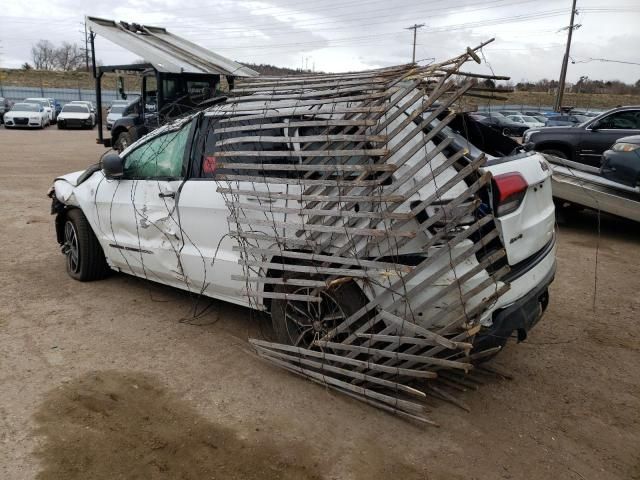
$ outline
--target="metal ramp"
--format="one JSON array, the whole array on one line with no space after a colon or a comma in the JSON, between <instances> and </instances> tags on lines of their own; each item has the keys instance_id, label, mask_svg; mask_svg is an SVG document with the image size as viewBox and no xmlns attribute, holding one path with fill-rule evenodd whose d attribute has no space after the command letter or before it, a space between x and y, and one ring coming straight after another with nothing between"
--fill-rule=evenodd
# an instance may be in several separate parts
<instances>
[{"instance_id":1,"label":"metal ramp","mask_svg":"<svg viewBox=\"0 0 640 480\"><path fill-rule=\"evenodd\" d=\"M87 16L86 22L91 31L103 37L121 47L143 58L159 72L172 73L195 73L229 75L236 77L252 77L259 76L257 72L228 58L224 57L169 32L165 28L111 20Z\"/></svg>"}]
</instances>

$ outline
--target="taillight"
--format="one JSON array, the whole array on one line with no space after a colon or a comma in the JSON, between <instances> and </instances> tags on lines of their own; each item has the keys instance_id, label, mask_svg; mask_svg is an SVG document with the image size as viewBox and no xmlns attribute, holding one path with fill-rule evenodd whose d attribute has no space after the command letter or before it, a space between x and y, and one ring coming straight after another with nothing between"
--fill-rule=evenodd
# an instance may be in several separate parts
<instances>
[{"instance_id":1,"label":"taillight","mask_svg":"<svg viewBox=\"0 0 640 480\"><path fill-rule=\"evenodd\" d=\"M493 179L495 186L494 201L494 205L496 216L502 216L513 212L518 209L526 193L528 186L527 182L521 174L516 172L512 172L494 176Z\"/></svg>"}]
</instances>

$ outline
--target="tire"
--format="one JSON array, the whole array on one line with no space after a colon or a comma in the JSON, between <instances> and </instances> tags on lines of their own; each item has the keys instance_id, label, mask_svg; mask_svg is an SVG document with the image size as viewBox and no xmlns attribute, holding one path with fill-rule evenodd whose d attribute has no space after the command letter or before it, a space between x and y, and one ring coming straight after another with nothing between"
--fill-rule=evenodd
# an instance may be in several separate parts
<instances>
[{"instance_id":1,"label":"tire","mask_svg":"<svg viewBox=\"0 0 640 480\"><path fill-rule=\"evenodd\" d=\"M320 295L323 300L319 305L311 302L280 299L273 299L271 303L271 313L275 342L308 348L314 339L322 336L369 302L356 282L350 281L335 288L323 290ZM282 285L274 286L275 293L304 294L308 293L314 288ZM369 320L366 315L354 326L354 330L362 322ZM323 306L328 310L322 311ZM345 332L345 337L350 332ZM339 338L333 341L340 341Z\"/></svg>"},{"instance_id":2,"label":"tire","mask_svg":"<svg viewBox=\"0 0 640 480\"><path fill-rule=\"evenodd\" d=\"M61 123L57 123L57 128L60 130L64 129L63 125Z\"/></svg>"},{"instance_id":3,"label":"tire","mask_svg":"<svg viewBox=\"0 0 640 480\"><path fill-rule=\"evenodd\" d=\"M551 149L546 149L541 151L541 153L555 156L564 159L568 159L568 156L563 152L559 150Z\"/></svg>"},{"instance_id":4,"label":"tire","mask_svg":"<svg viewBox=\"0 0 640 480\"><path fill-rule=\"evenodd\" d=\"M63 239L64 237L63 252L66 257L66 266L67 272L73 279L84 282L102 279L108 275L109 269L105 259L104 253L83 212L79 209L72 209L67 212L64 224Z\"/></svg>"},{"instance_id":5,"label":"tire","mask_svg":"<svg viewBox=\"0 0 640 480\"><path fill-rule=\"evenodd\" d=\"M116 141L113 146L120 153L133 143L131 136L128 132L123 132L117 137Z\"/></svg>"},{"instance_id":6,"label":"tire","mask_svg":"<svg viewBox=\"0 0 640 480\"><path fill-rule=\"evenodd\" d=\"M505 136L511 136L511 132L509 128L506 127L502 129L502 134Z\"/></svg>"}]
</instances>

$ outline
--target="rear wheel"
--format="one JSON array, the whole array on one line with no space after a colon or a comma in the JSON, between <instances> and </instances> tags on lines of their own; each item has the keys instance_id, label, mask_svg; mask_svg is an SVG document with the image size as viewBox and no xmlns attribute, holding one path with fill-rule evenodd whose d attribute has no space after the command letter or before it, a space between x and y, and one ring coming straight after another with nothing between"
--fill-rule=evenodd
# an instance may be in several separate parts
<instances>
[{"instance_id":1,"label":"rear wheel","mask_svg":"<svg viewBox=\"0 0 640 480\"><path fill-rule=\"evenodd\" d=\"M321 338L366 304L367 298L356 283L352 281L334 288L321 291L319 295L322 302L312 302L304 300L296 300L274 299L271 304L271 313L273 326L275 334L275 341L305 348L309 348L314 340ZM274 292L301 295L309 295L313 293L313 287L293 287L285 285L278 285L274 288ZM341 336L347 336L347 332Z\"/></svg>"},{"instance_id":2,"label":"rear wheel","mask_svg":"<svg viewBox=\"0 0 640 480\"><path fill-rule=\"evenodd\" d=\"M511 130L508 128L506 127L502 129L502 134L505 136L511 136Z\"/></svg>"},{"instance_id":3,"label":"rear wheel","mask_svg":"<svg viewBox=\"0 0 640 480\"><path fill-rule=\"evenodd\" d=\"M81 210L77 209L73 209L67 212L66 218L64 224L64 237L63 252L66 257L66 268L69 275L73 278L80 281L88 281L97 280L103 278L108 274L109 270L103 251L88 222Z\"/></svg>"}]
</instances>

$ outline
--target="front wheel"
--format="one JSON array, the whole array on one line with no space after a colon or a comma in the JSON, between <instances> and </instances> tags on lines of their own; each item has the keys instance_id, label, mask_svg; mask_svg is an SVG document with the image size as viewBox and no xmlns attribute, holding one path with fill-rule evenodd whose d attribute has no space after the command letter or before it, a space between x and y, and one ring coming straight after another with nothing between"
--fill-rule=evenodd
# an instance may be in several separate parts
<instances>
[{"instance_id":1,"label":"front wheel","mask_svg":"<svg viewBox=\"0 0 640 480\"><path fill-rule=\"evenodd\" d=\"M120 153L124 150L130 145L131 145L132 141L131 135L127 132L122 132L117 138L114 144L114 148Z\"/></svg>"},{"instance_id":2,"label":"front wheel","mask_svg":"<svg viewBox=\"0 0 640 480\"><path fill-rule=\"evenodd\" d=\"M504 129L503 127L502 134L505 136L511 136L511 131L510 129L505 127Z\"/></svg>"},{"instance_id":3,"label":"front wheel","mask_svg":"<svg viewBox=\"0 0 640 480\"><path fill-rule=\"evenodd\" d=\"M104 253L87 220L82 211L78 209L73 209L67 212L66 219L64 223L64 243L62 248L66 258L66 269L68 274L73 278L80 281L90 281L105 278L109 271L105 258Z\"/></svg>"}]
</instances>

